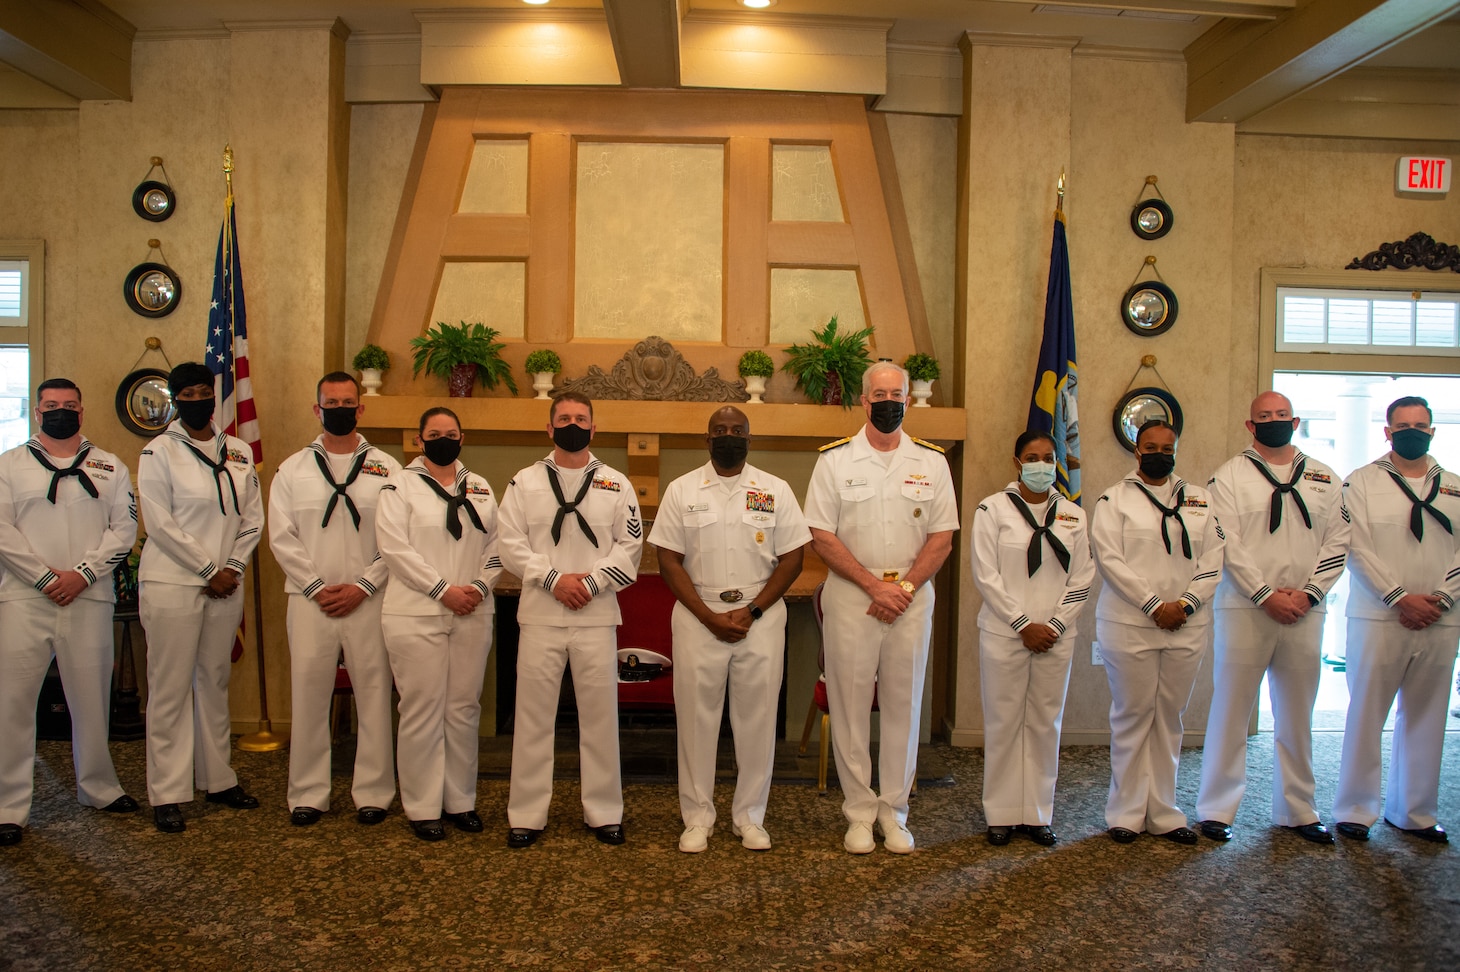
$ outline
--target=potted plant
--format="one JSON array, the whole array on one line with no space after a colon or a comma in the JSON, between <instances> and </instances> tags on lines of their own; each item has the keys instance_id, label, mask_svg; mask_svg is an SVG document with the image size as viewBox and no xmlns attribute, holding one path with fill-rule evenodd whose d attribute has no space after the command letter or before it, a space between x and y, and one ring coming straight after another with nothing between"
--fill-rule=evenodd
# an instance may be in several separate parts
<instances>
[{"instance_id":1,"label":"potted plant","mask_svg":"<svg viewBox=\"0 0 1460 972\"><path fill-rule=\"evenodd\" d=\"M845 334L838 334L838 317L833 315L826 326L819 331L812 329L813 342L803 345L790 345L787 349L787 360L781 369L794 376L797 384L812 401L824 404L841 404L848 409L854 403L864 372L872 363L868 348L873 331L872 327Z\"/></svg>"},{"instance_id":2,"label":"potted plant","mask_svg":"<svg viewBox=\"0 0 1460 972\"><path fill-rule=\"evenodd\" d=\"M447 380L449 397L470 397L477 378L489 389L495 389L500 381L515 395L517 389L509 364L500 357L505 344L496 341L499 332L479 322L451 325L439 321L424 334L409 342L414 351L414 374L419 375L423 370Z\"/></svg>"},{"instance_id":3,"label":"potted plant","mask_svg":"<svg viewBox=\"0 0 1460 972\"><path fill-rule=\"evenodd\" d=\"M533 378L533 388L537 392L535 399L548 399L555 375L561 372L562 364L560 357L556 352L546 349L539 349L528 354L525 364L525 369Z\"/></svg>"},{"instance_id":4,"label":"potted plant","mask_svg":"<svg viewBox=\"0 0 1460 972\"><path fill-rule=\"evenodd\" d=\"M931 355L919 352L911 354L904 360L903 367L908 373L911 384L911 394L915 401L914 407L930 407L927 401L931 394L931 383L940 377L940 368L936 359Z\"/></svg>"},{"instance_id":5,"label":"potted plant","mask_svg":"<svg viewBox=\"0 0 1460 972\"><path fill-rule=\"evenodd\" d=\"M745 381L745 386L750 395L749 403L764 404L762 396L765 390L767 379L773 376L775 368L771 357L764 350L754 349L744 353L738 361L738 373Z\"/></svg>"},{"instance_id":6,"label":"potted plant","mask_svg":"<svg viewBox=\"0 0 1460 972\"><path fill-rule=\"evenodd\" d=\"M388 352L377 345L367 343L358 351L353 360L352 367L361 373L361 385L364 389L364 396L378 396L382 381L382 373L390 367Z\"/></svg>"}]
</instances>

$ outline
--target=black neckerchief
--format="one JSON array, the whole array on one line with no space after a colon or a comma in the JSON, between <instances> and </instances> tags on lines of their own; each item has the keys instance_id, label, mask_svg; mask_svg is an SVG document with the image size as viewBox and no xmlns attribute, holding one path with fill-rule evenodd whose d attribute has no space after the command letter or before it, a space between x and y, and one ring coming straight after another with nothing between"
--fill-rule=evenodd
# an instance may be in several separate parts
<instances>
[{"instance_id":1,"label":"black neckerchief","mask_svg":"<svg viewBox=\"0 0 1460 972\"><path fill-rule=\"evenodd\" d=\"M430 474L428 470L421 470L421 477L437 496L447 503L445 525L447 530L454 540L459 541L462 537L462 528L460 520L460 511L464 508L475 529L483 533L487 532L467 494L467 481L464 475L460 482L458 491L454 494L442 487Z\"/></svg>"},{"instance_id":2,"label":"black neckerchief","mask_svg":"<svg viewBox=\"0 0 1460 972\"><path fill-rule=\"evenodd\" d=\"M1422 500L1411 490L1403 477L1394 470L1386 470L1395 483L1411 503L1410 530L1416 541L1422 542L1424 533L1422 513L1428 511L1447 534L1453 535L1453 528L1449 518L1432 505L1439 492L1442 477L1435 476L1427 497Z\"/></svg>"},{"instance_id":3,"label":"black neckerchief","mask_svg":"<svg viewBox=\"0 0 1460 972\"><path fill-rule=\"evenodd\" d=\"M1273 488L1270 504L1269 517L1269 533L1275 533L1281 524L1282 518L1282 495L1287 494L1292 496L1307 528L1312 530L1312 520L1301 493L1296 487L1304 472L1307 458L1298 454L1288 483L1280 483L1265 463L1251 453L1244 453L1251 463Z\"/></svg>"},{"instance_id":4,"label":"black neckerchief","mask_svg":"<svg viewBox=\"0 0 1460 972\"><path fill-rule=\"evenodd\" d=\"M225 479L232 494L233 505L236 514L242 516L236 486L231 475L227 469L227 456L226 447L220 450L223 454L223 459L215 461L193 446L187 439L182 438L186 448L202 463L213 471L215 479L215 487L217 491L220 513L226 516L222 483Z\"/></svg>"},{"instance_id":5,"label":"black neckerchief","mask_svg":"<svg viewBox=\"0 0 1460 972\"><path fill-rule=\"evenodd\" d=\"M42 450L33 445L26 446L38 463L53 474L47 496L48 501L53 505L55 504L60 480L68 476L75 476L84 490L93 498L99 498L98 491L88 474L84 471L83 463L90 451L90 446L83 448L78 454L74 463L68 467L58 467L49 462Z\"/></svg>"},{"instance_id":6,"label":"black neckerchief","mask_svg":"<svg viewBox=\"0 0 1460 972\"><path fill-rule=\"evenodd\" d=\"M563 522L567 514L571 512L575 515L582 531L595 548L599 546L596 536L582 514L578 509L578 505L584 500L592 484L593 476L591 467L585 470L583 480L577 494L571 503L566 502L562 487L555 468L550 465L546 465L549 483L559 506L551 528L551 536L556 546L560 541Z\"/></svg>"},{"instance_id":7,"label":"black neckerchief","mask_svg":"<svg viewBox=\"0 0 1460 972\"><path fill-rule=\"evenodd\" d=\"M1068 550L1051 529L1057 513L1057 505L1055 499L1051 496L1044 524L1039 525L1029 507L1023 500L1021 496L1011 491L1006 493L1033 532L1027 550L1027 560L1028 576L1032 577L1040 568L1042 561L1042 550L1041 537L1048 542L1063 570L1068 574L1070 562L1070 555Z\"/></svg>"},{"instance_id":8,"label":"black neckerchief","mask_svg":"<svg viewBox=\"0 0 1460 972\"><path fill-rule=\"evenodd\" d=\"M321 529L327 528L339 500L343 498L356 530L360 528L361 516L347 489L358 478L368 453L362 449L355 457L343 483L336 483L333 478L327 457L322 451L312 450L321 473L334 491L327 504L321 525Z\"/></svg>"},{"instance_id":9,"label":"black neckerchief","mask_svg":"<svg viewBox=\"0 0 1460 972\"><path fill-rule=\"evenodd\" d=\"M1176 490L1173 507L1167 508L1139 481L1134 482L1155 508L1162 513L1161 528L1162 537L1168 555L1173 551L1167 528L1167 520L1174 518L1181 529L1182 552L1186 559L1192 560L1192 550L1188 531L1180 512L1184 499L1185 484L1180 485Z\"/></svg>"}]
</instances>

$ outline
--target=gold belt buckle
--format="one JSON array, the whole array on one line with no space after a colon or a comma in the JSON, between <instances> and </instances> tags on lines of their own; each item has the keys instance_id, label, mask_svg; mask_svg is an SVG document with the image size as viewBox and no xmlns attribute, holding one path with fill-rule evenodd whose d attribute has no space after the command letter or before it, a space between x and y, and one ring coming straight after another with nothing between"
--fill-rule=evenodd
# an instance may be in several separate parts
<instances>
[{"instance_id":1,"label":"gold belt buckle","mask_svg":"<svg viewBox=\"0 0 1460 972\"><path fill-rule=\"evenodd\" d=\"M727 603L734 603L740 601L744 596L742 591L735 589L722 591L719 595L720 600Z\"/></svg>"},{"instance_id":2,"label":"gold belt buckle","mask_svg":"<svg viewBox=\"0 0 1460 972\"><path fill-rule=\"evenodd\" d=\"M896 582L900 576L900 572L895 570L884 570L882 577L882 580L886 582Z\"/></svg>"}]
</instances>

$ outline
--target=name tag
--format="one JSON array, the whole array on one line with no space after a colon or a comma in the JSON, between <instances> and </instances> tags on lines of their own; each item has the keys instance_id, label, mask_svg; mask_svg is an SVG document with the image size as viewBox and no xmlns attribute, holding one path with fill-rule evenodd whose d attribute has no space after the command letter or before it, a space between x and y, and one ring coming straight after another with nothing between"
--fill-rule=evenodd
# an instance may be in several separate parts
<instances>
[{"instance_id":1,"label":"name tag","mask_svg":"<svg viewBox=\"0 0 1460 972\"><path fill-rule=\"evenodd\" d=\"M705 512L711 508L708 503L699 503L697 504L689 504L686 508L687 513Z\"/></svg>"},{"instance_id":2,"label":"name tag","mask_svg":"<svg viewBox=\"0 0 1460 972\"><path fill-rule=\"evenodd\" d=\"M843 486L848 487L865 486L868 482L866 478L851 478L843 480Z\"/></svg>"}]
</instances>

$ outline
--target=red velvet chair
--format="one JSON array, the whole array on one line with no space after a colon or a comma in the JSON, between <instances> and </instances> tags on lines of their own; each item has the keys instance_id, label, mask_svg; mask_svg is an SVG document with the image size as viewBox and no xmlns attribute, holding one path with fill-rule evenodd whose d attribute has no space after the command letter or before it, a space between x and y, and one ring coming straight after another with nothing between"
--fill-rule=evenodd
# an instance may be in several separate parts
<instances>
[{"instance_id":1,"label":"red velvet chair","mask_svg":"<svg viewBox=\"0 0 1460 972\"><path fill-rule=\"evenodd\" d=\"M670 618L676 599L662 578L656 574L640 574L635 583L617 593L622 619L617 631L618 649L646 649L672 659L672 638ZM647 681L619 682L618 691L620 709L648 709L674 711L673 670L671 666L661 674Z\"/></svg>"}]
</instances>

